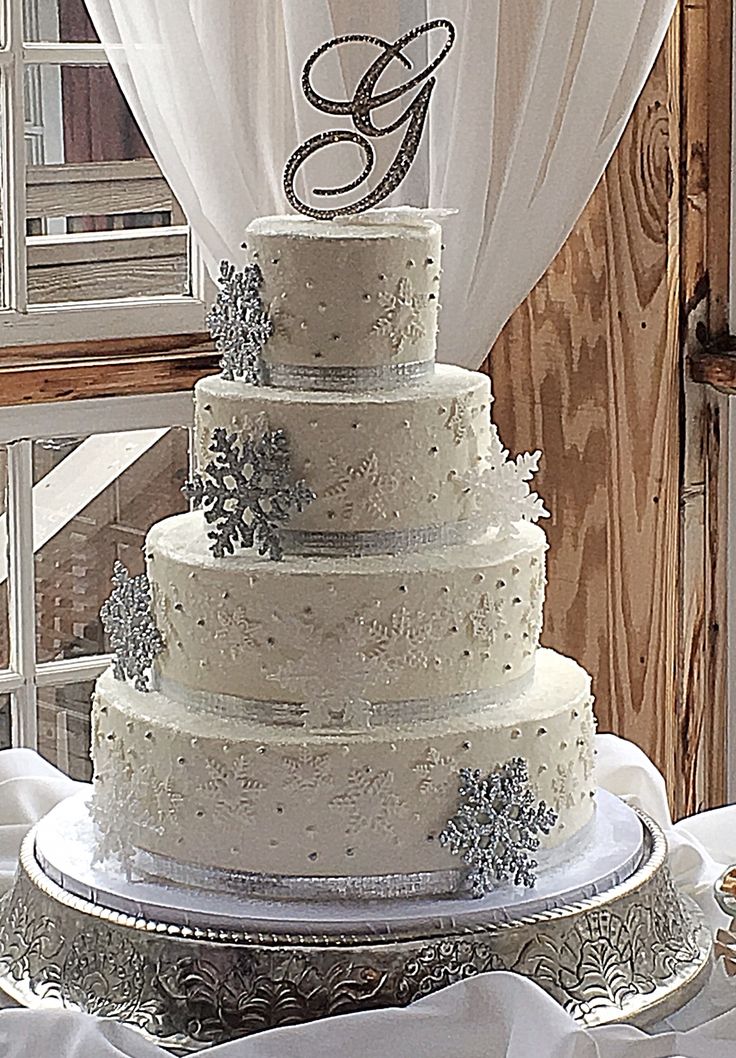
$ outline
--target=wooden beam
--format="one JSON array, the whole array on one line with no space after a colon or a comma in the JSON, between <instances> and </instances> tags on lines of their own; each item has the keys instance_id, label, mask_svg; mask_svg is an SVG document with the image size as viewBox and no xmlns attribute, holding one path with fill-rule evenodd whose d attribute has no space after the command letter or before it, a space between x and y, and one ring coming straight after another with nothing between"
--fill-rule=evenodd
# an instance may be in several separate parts
<instances>
[{"instance_id":1,"label":"wooden beam","mask_svg":"<svg viewBox=\"0 0 736 1058\"><path fill-rule=\"evenodd\" d=\"M201 334L185 334L136 339L81 343L62 343L52 346L32 347L20 346L3 350L0 362L0 407L81 399L85 398L171 392L191 389L198 379L217 370L219 358L208 336Z\"/></svg>"},{"instance_id":2,"label":"wooden beam","mask_svg":"<svg viewBox=\"0 0 736 1058\"><path fill-rule=\"evenodd\" d=\"M731 150L731 5L727 3L681 4L681 34L681 275L682 367L684 408L682 437L681 514L680 644L678 664L679 743L676 758L682 794L677 807L683 815L724 802L726 792L727 708L727 612L726 539L728 481L727 396L695 381L699 373L704 379L708 365L706 348L727 335Z\"/></svg>"}]
</instances>

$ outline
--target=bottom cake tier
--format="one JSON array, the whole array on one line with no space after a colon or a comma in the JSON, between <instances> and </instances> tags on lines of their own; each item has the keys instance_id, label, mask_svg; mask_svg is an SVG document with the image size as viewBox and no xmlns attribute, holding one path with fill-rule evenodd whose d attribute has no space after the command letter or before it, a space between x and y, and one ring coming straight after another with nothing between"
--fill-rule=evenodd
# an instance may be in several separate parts
<instances>
[{"instance_id":1,"label":"bottom cake tier","mask_svg":"<svg viewBox=\"0 0 736 1058\"><path fill-rule=\"evenodd\" d=\"M593 721L589 677L577 663L550 650L539 650L532 684L518 699L407 725L396 723L352 734L311 734L302 729L224 716L176 701L159 692L140 693L106 673L98 681L94 707L93 755L95 768L93 813L98 829L101 857L112 852L152 876L207 888L228 888L235 881L240 891L285 897L412 895L455 891L463 885L463 863L438 838L458 809L459 771L466 767L487 773L514 757L526 760L534 794L556 810L559 820L542 843L548 849L561 846L585 826L594 812Z\"/></svg>"}]
</instances>

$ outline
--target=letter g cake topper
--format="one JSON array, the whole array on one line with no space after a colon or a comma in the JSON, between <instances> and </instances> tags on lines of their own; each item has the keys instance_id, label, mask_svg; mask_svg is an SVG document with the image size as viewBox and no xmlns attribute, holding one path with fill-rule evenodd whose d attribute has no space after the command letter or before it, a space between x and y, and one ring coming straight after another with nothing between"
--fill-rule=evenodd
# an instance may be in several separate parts
<instances>
[{"instance_id":1,"label":"letter g cake topper","mask_svg":"<svg viewBox=\"0 0 736 1058\"><path fill-rule=\"evenodd\" d=\"M393 42L368 34L346 34L327 41L312 53L305 64L302 75L302 88L307 101L324 113L349 116L354 127L329 130L307 139L289 158L284 171L284 188L288 201L295 210L314 218L327 219L361 212L373 208L391 194L405 177L415 157L421 138L432 93L436 83L434 72L447 55L454 44L456 28L448 19L436 19L419 25ZM342 186L331 188L315 187L314 196L342 196L358 188L370 177L375 165L375 152L370 139L387 135L405 125L406 129L396 155L383 177L374 188L357 201L334 208L317 209L302 201L295 189L295 180L300 167L315 153L333 144L354 142L362 151L364 162L363 169L356 178ZM336 100L320 95L312 86L312 70L318 59L328 51L351 42L368 43L381 50L360 80L351 99ZM414 72L412 63L403 51L413 41L436 30L444 31L447 37L439 53L420 70ZM372 112L392 103L415 88L419 90L401 114L384 125L376 125ZM394 60L400 62L411 75L404 82L383 91L376 91L382 74Z\"/></svg>"}]
</instances>

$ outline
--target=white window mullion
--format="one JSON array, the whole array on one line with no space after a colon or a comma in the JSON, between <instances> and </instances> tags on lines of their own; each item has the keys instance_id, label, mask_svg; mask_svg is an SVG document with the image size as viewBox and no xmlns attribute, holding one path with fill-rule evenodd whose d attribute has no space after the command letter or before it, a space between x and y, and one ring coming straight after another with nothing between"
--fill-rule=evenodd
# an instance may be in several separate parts
<instances>
[{"instance_id":1,"label":"white window mullion","mask_svg":"<svg viewBox=\"0 0 736 1058\"><path fill-rule=\"evenodd\" d=\"M5 301L8 308L23 313L27 307L27 255L25 231L26 213L24 107L24 70L22 40L22 5L10 2L7 6L7 28L10 59L3 73L3 192L2 197L4 244L4 275Z\"/></svg>"},{"instance_id":2,"label":"white window mullion","mask_svg":"<svg viewBox=\"0 0 736 1058\"><path fill-rule=\"evenodd\" d=\"M22 685L13 693L11 715L12 745L37 749L37 729L35 594L35 578L33 544L32 441L19 441L8 446L8 535L10 603L9 621L11 656L11 667L22 679Z\"/></svg>"},{"instance_id":3,"label":"white window mullion","mask_svg":"<svg viewBox=\"0 0 736 1058\"><path fill-rule=\"evenodd\" d=\"M102 654L79 658L72 658L59 661L40 663L36 669L36 686L41 687L53 687L85 682L96 679L105 670L112 660L112 655L106 654Z\"/></svg>"}]
</instances>

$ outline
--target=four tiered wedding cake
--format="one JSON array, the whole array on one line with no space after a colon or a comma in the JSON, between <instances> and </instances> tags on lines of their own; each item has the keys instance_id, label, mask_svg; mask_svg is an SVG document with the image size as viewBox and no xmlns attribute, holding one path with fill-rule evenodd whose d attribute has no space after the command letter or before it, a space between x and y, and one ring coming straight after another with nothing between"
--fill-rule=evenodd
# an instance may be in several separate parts
<instances>
[{"instance_id":1,"label":"four tiered wedding cake","mask_svg":"<svg viewBox=\"0 0 736 1058\"><path fill-rule=\"evenodd\" d=\"M534 522L545 510L528 485L537 457L508 458L491 423L489 378L480 373L434 363L441 252L439 225L425 213L397 211L330 223L299 217L261 218L246 231L250 264L241 274L226 268L213 326L224 354L223 375L204 379L195 387L198 472L189 489L199 508L153 527L145 547L155 626L138 625L154 669L131 686L108 671L98 682L94 706L94 814L102 853L115 852L144 876L257 895L309 898L485 892L495 880L533 884L534 846L560 846L583 828L595 812L590 678L575 662L539 645L545 580L546 535Z\"/></svg>"}]
</instances>

